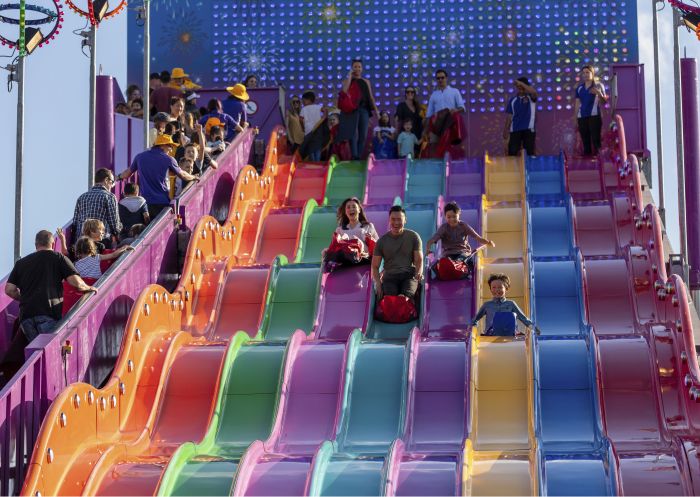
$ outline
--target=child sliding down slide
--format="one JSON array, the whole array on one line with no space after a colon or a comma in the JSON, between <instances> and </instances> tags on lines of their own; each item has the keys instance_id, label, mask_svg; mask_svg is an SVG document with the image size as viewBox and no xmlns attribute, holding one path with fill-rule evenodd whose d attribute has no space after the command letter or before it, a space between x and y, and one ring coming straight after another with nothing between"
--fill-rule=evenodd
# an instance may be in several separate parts
<instances>
[{"instance_id":1,"label":"child sliding down slide","mask_svg":"<svg viewBox=\"0 0 700 497\"><path fill-rule=\"evenodd\" d=\"M474 269L474 256L477 252L472 250L468 242L470 236L485 245L495 247L495 243L481 236L472 227L460 220L461 209L456 202L448 202L444 208L444 215L446 222L441 225L437 231L425 244L428 251L432 245L438 241L442 241L442 251L440 260L431 268L439 279L458 279L470 277Z\"/></svg>"},{"instance_id":2,"label":"child sliding down slide","mask_svg":"<svg viewBox=\"0 0 700 497\"><path fill-rule=\"evenodd\" d=\"M514 313L518 320L530 328L534 327L538 335L540 332L539 328L535 326L533 322L529 320L515 302L506 298L506 293L510 286L510 280L508 276L500 273L490 275L488 282L493 298L493 299L484 303L481 307L472 321L469 327L474 327L485 315L486 319L483 335L490 336L495 335L493 326L494 318L497 313ZM517 330L514 334L522 334Z\"/></svg>"}]
</instances>

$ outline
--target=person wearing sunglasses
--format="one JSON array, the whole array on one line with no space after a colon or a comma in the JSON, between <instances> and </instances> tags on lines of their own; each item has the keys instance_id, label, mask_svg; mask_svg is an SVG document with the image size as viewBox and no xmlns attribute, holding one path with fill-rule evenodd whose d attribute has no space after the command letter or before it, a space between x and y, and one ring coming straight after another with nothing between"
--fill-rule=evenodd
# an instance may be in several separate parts
<instances>
[{"instance_id":1,"label":"person wearing sunglasses","mask_svg":"<svg viewBox=\"0 0 700 497\"><path fill-rule=\"evenodd\" d=\"M403 129L403 123L407 120L412 120L412 133L419 137L423 135L423 121L426 111L425 106L420 103L415 86L408 86L404 91L405 100L398 104L395 113L395 128L399 130Z\"/></svg>"},{"instance_id":2,"label":"person wearing sunglasses","mask_svg":"<svg viewBox=\"0 0 700 497\"><path fill-rule=\"evenodd\" d=\"M430 146L429 157L442 157L450 146L461 143L464 131L462 120L459 114L465 110L464 101L459 91L448 84L448 72L443 69L438 69L435 73L437 88L432 94L429 101L426 117L428 121L425 131L428 135Z\"/></svg>"}]
</instances>

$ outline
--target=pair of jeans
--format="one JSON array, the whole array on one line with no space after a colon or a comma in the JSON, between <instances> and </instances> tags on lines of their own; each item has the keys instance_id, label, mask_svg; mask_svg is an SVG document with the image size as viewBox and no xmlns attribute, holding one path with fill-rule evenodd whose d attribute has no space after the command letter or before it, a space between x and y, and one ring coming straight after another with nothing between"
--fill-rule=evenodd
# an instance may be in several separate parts
<instances>
[{"instance_id":1,"label":"pair of jeans","mask_svg":"<svg viewBox=\"0 0 700 497\"><path fill-rule=\"evenodd\" d=\"M29 342L35 339L39 335L53 332L56 326L57 320L49 316L35 316L27 319L23 319L20 324L20 328Z\"/></svg>"},{"instance_id":2,"label":"pair of jeans","mask_svg":"<svg viewBox=\"0 0 700 497\"><path fill-rule=\"evenodd\" d=\"M313 152L310 152L309 156L309 160L313 162L320 162L321 150L317 150Z\"/></svg>"},{"instance_id":3,"label":"pair of jeans","mask_svg":"<svg viewBox=\"0 0 700 497\"><path fill-rule=\"evenodd\" d=\"M531 156L535 155L535 139L536 135L534 131L527 129L526 130L516 131L510 133L508 145L508 155L513 156L517 156L519 153L521 148L524 148L528 156Z\"/></svg>"},{"instance_id":4,"label":"pair of jeans","mask_svg":"<svg viewBox=\"0 0 700 497\"><path fill-rule=\"evenodd\" d=\"M382 280L382 290L385 295L403 295L413 300L418 289L418 281L415 277L415 271L390 275L385 274Z\"/></svg>"},{"instance_id":5,"label":"pair of jeans","mask_svg":"<svg viewBox=\"0 0 700 497\"><path fill-rule=\"evenodd\" d=\"M585 156L589 156L600 151L601 145L602 119L600 115L578 118L578 127L583 146L583 152Z\"/></svg>"},{"instance_id":6,"label":"pair of jeans","mask_svg":"<svg viewBox=\"0 0 700 497\"><path fill-rule=\"evenodd\" d=\"M351 144L352 159L356 160L360 159L364 152L366 143L369 123L369 111L365 108L360 108L355 111L357 114L357 127L352 137Z\"/></svg>"}]
</instances>

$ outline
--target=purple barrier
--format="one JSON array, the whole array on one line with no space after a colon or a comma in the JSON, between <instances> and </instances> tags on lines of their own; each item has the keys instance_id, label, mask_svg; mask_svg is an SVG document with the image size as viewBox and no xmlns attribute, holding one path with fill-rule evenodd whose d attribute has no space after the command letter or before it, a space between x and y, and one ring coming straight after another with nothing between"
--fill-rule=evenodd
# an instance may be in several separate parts
<instances>
[{"instance_id":1,"label":"purple barrier","mask_svg":"<svg viewBox=\"0 0 700 497\"><path fill-rule=\"evenodd\" d=\"M681 63L682 98L683 104L683 133L686 209L687 242L688 250L688 262L690 266L689 285L692 290L700 289L700 165L700 126L698 114L700 110L698 94L698 80L697 61L693 58L682 58Z\"/></svg>"},{"instance_id":2,"label":"purple barrier","mask_svg":"<svg viewBox=\"0 0 700 497\"><path fill-rule=\"evenodd\" d=\"M97 107L95 111L95 169L106 168L114 170L115 135L114 130L114 80L111 76L101 75L96 77L96 97Z\"/></svg>"},{"instance_id":3,"label":"purple barrier","mask_svg":"<svg viewBox=\"0 0 700 497\"><path fill-rule=\"evenodd\" d=\"M51 402L67 383L82 381L98 386L109 376L118 355L124 330L132 305L144 287L155 282L172 289L179 279L178 250L178 220L173 210L165 210L148 227L134 245L135 251L121 257L97 283L98 294L86 296L64 317L55 333L37 337L26 349L27 363L0 392L0 495L16 493L21 483L42 420ZM230 199L229 182L246 163L254 136L252 131L247 131L238 137L220 157L218 170L209 169L198 183L191 186L185 194L174 202L174 207L185 213L192 224L179 225L183 229L192 228L202 214L214 211L217 192L229 191L226 208ZM0 322L2 336L7 340L11 335L13 301L9 301L3 295L0 299L4 319ZM73 347L72 352L64 357L62 348L68 340Z\"/></svg>"},{"instance_id":4,"label":"purple barrier","mask_svg":"<svg viewBox=\"0 0 700 497\"><path fill-rule=\"evenodd\" d=\"M615 64L612 69L617 82L617 99L614 103L616 114L620 115L624 121L627 151L639 155L647 155L646 128L645 93L643 65L633 64Z\"/></svg>"}]
</instances>

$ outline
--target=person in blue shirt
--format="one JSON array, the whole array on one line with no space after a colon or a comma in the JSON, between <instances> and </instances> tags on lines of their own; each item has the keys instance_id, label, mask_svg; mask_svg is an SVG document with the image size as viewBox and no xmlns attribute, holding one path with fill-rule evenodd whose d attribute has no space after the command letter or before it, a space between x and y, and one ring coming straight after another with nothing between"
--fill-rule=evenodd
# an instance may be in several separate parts
<instances>
[{"instance_id":1,"label":"person in blue shirt","mask_svg":"<svg viewBox=\"0 0 700 497\"><path fill-rule=\"evenodd\" d=\"M177 146L169 135L162 134L157 137L153 147L136 155L130 167L117 176L118 180L128 179L133 173L138 172L138 183L142 196L146 200L150 219L154 220L161 211L169 206L170 200L170 185L168 176L171 172L186 181L196 181L198 177L180 169L175 160L169 153Z\"/></svg>"},{"instance_id":2,"label":"person in blue shirt","mask_svg":"<svg viewBox=\"0 0 700 497\"><path fill-rule=\"evenodd\" d=\"M528 156L535 156L535 140L536 136L535 125L537 93L526 77L520 77L513 82L517 90L517 95L510 98L505 108L505 112L507 115L503 136L504 139L508 139L508 155L515 156L519 153L521 148L524 148Z\"/></svg>"},{"instance_id":3,"label":"person in blue shirt","mask_svg":"<svg viewBox=\"0 0 700 497\"><path fill-rule=\"evenodd\" d=\"M595 75L595 69L589 65L584 65L581 71L581 83L576 87L575 94L576 101L574 118L577 122L579 132L583 146L583 152L585 156L590 156L599 151L601 147L601 132L602 128L601 107L609 100L604 87L597 79Z\"/></svg>"},{"instance_id":4,"label":"person in blue shirt","mask_svg":"<svg viewBox=\"0 0 700 497\"><path fill-rule=\"evenodd\" d=\"M511 312L515 314L517 319L529 328L534 327L538 335L540 332L539 328L535 326L533 322L527 318L517 304L513 301L506 298L506 293L510 286L510 279L506 274L500 273L490 274L488 281L489 286L493 299L484 303L472 320L470 327L474 327L484 316L486 319L483 335L491 335L493 331L492 323L497 312Z\"/></svg>"},{"instance_id":5,"label":"person in blue shirt","mask_svg":"<svg viewBox=\"0 0 700 497\"><path fill-rule=\"evenodd\" d=\"M247 126L245 111L237 112L236 119L229 114L223 111L222 104L220 100L214 98L209 101L207 107L208 113L199 119L199 123L204 126L210 118L216 118L224 124L226 129L226 141L231 142L239 132L242 132ZM247 99L247 92L245 96Z\"/></svg>"}]
</instances>

